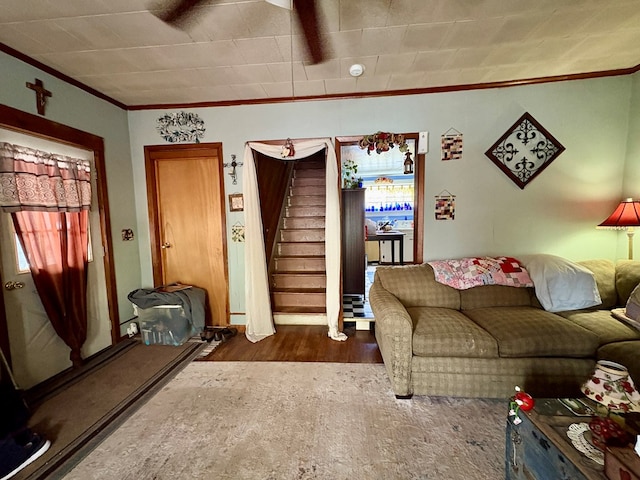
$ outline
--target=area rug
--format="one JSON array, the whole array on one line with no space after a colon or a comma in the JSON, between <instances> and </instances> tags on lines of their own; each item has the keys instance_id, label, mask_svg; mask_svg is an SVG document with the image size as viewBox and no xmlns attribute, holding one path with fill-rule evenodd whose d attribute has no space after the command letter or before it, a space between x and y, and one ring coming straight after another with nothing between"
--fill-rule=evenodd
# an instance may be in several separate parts
<instances>
[{"instance_id":1,"label":"area rug","mask_svg":"<svg viewBox=\"0 0 640 480\"><path fill-rule=\"evenodd\" d=\"M262 479L266 480L355 479L504 479L504 441L507 405L503 401L416 396L410 400L397 400L393 394L383 364L296 363L286 362L192 362L167 384L64 477L68 480L111 479Z\"/></svg>"}]
</instances>

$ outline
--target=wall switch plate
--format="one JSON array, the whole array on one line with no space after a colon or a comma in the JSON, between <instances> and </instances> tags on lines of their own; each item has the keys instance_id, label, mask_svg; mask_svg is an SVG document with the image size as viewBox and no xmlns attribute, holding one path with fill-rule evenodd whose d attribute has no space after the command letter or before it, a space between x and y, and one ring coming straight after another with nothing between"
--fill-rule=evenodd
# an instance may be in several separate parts
<instances>
[{"instance_id":1,"label":"wall switch plate","mask_svg":"<svg viewBox=\"0 0 640 480\"><path fill-rule=\"evenodd\" d=\"M418 154L424 154L428 153L428 145L429 133L427 132L420 132L419 134L418 145Z\"/></svg>"}]
</instances>

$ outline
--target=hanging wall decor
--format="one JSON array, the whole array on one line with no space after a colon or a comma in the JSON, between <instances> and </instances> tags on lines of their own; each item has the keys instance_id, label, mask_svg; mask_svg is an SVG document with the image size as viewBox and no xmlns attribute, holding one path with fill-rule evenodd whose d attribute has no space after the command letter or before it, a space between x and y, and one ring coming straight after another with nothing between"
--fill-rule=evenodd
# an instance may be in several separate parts
<instances>
[{"instance_id":1,"label":"hanging wall decor","mask_svg":"<svg viewBox=\"0 0 640 480\"><path fill-rule=\"evenodd\" d=\"M182 111L180 112L168 113L162 116L157 119L157 130L162 137L169 143L186 142L190 142L199 143L199 139L203 137L205 131L204 122L197 114Z\"/></svg>"},{"instance_id":2,"label":"hanging wall decor","mask_svg":"<svg viewBox=\"0 0 640 480\"><path fill-rule=\"evenodd\" d=\"M497 166L517 185L522 189L537 176L554 160L564 151L564 147L527 112L492 146L485 153L492 161Z\"/></svg>"},{"instance_id":3,"label":"hanging wall decor","mask_svg":"<svg viewBox=\"0 0 640 480\"><path fill-rule=\"evenodd\" d=\"M295 156L295 149L293 144L290 138L287 138L287 139L285 143L282 148L281 155L282 158L293 157Z\"/></svg>"},{"instance_id":4,"label":"hanging wall decor","mask_svg":"<svg viewBox=\"0 0 640 480\"><path fill-rule=\"evenodd\" d=\"M234 193L228 195L229 199L229 208L231 212L244 211L244 199L242 193Z\"/></svg>"},{"instance_id":5,"label":"hanging wall decor","mask_svg":"<svg viewBox=\"0 0 640 480\"><path fill-rule=\"evenodd\" d=\"M455 214L455 195L453 195L446 190L443 190L440 194L435 197L435 220L454 220Z\"/></svg>"},{"instance_id":6,"label":"hanging wall decor","mask_svg":"<svg viewBox=\"0 0 640 480\"><path fill-rule=\"evenodd\" d=\"M441 161L455 160L459 160L462 158L463 146L463 134L454 128L451 128L441 136Z\"/></svg>"},{"instance_id":7,"label":"hanging wall decor","mask_svg":"<svg viewBox=\"0 0 640 480\"><path fill-rule=\"evenodd\" d=\"M237 243L241 243L245 242L245 226L238 222L238 223L234 224L231 229L231 235L232 241Z\"/></svg>"},{"instance_id":8,"label":"hanging wall decor","mask_svg":"<svg viewBox=\"0 0 640 480\"><path fill-rule=\"evenodd\" d=\"M409 148L406 142L404 135L378 131L374 134L364 136L359 142L359 147L364 150L365 148L370 156L372 150L379 154L388 151L396 146L398 146L400 152L407 152Z\"/></svg>"}]
</instances>

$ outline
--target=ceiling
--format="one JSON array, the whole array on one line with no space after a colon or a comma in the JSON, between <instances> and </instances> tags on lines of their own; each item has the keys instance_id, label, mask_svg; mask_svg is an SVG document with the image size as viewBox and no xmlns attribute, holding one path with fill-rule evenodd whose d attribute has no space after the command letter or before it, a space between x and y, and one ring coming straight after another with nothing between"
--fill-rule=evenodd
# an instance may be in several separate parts
<instances>
[{"instance_id":1,"label":"ceiling","mask_svg":"<svg viewBox=\"0 0 640 480\"><path fill-rule=\"evenodd\" d=\"M154 15L168 1L156 0L4 0L0 1L0 42L128 106L266 100L285 97L332 96L503 82L634 68L640 65L640 0L317 0L328 59L314 66L309 62L301 32L289 11L260 0L213 0L205 2L185 31L166 25ZM358 78L349 76L349 67L356 62L365 66L364 74Z\"/></svg>"}]
</instances>

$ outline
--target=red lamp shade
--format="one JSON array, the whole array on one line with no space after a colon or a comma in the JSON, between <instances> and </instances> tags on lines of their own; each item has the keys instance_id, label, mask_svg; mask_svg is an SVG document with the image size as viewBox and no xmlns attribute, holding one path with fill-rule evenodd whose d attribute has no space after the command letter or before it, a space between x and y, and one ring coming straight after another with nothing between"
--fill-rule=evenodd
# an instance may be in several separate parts
<instances>
[{"instance_id":1,"label":"red lamp shade","mask_svg":"<svg viewBox=\"0 0 640 480\"><path fill-rule=\"evenodd\" d=\"M598 228L605 228L621 230L626 230L628 238L628 258L633 260L633 245L634 227L640 226L640 201L635 201L631 198L627 198L626 200L622 201L611 215L598 226Z\"/></svg>"},{"instance_id":2,"label":"red lamp shade","mask_svg":"<svg viewBox=\"0 0 640 480\"><path fill-rule=\"evenodd\" d=\"M631 227L640 226L640 201L635 201L631 198L628 198L620 203L612 214L597 227L624 229Z\"/></svg>"}]
</instances>

